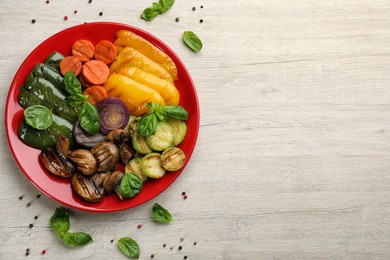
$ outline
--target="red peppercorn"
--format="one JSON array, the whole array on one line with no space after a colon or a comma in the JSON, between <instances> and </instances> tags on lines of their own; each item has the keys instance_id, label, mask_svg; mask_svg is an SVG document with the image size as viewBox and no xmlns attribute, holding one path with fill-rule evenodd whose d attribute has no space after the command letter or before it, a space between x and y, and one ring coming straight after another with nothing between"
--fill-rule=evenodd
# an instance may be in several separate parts
<instances>
[{"instance_id":1,"label":"red peppercorn","mask_svg":"<svg viewBox=\"0 0 390 260\"><path fill-rule=\"evenodd\" d=\"M189 196L185 195L183 197L184 199L188 199L186 198Z\"/></svg>"},{"instance_id":2,"label":"red peppercorn","mask_svg":"<svg viewBox=\"0 0 390 260\"><path fill-rule=\"evenodd\" d=\"M74 10L74 14L77 14L78 11L76 10Z\"/></svg>"},{"instance_id":3,"label":"red peppercorn","mask_svg":"<svg viewBox=\"0 0 390 260\"><path fill-rule=\"evenodd\" d=\"M68 20L68 16L64 16L63 20L64 18L64 20Z\"/></svg>"},{"instance_id":4,"label":"red peppercorn","mask_svg":"<svg viewBox=\"0 0 390 260\"><path fill-rule=\"evenodd\" d=\"M46 4L49 4L51 2L48 0L46 0Z\"/></svg>"},{"instance_id":5,"label":"red peppercorn","mask_svg":"<svg viewBox=\"0 0 390 260\"><path fill-rule=\"evenodd\" d=\"M41 253L42 255L46 254L46 250L42 250Z\"/></svg>"},{"instance_id":6,"label":"red peppercorn","mask_svg":"<svg viewBox=\"0 0 390 260\"><path fill-rule=\"evenodd\" d=\"M140 224L138 224L137 227L139 229L141 229L142 225Z\"/></svg>"}]
</instances>

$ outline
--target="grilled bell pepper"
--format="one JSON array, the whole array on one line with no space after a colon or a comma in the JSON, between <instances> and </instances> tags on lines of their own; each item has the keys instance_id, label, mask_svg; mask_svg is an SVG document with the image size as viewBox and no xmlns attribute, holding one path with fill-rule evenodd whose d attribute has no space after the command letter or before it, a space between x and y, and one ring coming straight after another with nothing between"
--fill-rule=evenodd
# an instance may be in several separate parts
<instances>
[{"instance_id":1,"label":"grilled bell pepper","mask_svg":"<svg viewBox=\"0 0 390 260\"><path fill-rule=\"evenodd\" d=\"M33 77L28 80L20 88L20 93L18 97L18 101L21 107L26 108L32 105L42 105L52 109L53 113L71 122L73 122L77 119L78 115L78 109L72 107L65 102L65 95L60 92L55 86L44 78L37 77Z\"/></svg>"},{"instance_id":2,"label":"grilled bell pepper","mask_svg":"<svg viewBox=\"0 0 390 260\"><path fill-rule=\"evenodd\" d=\"M128 30L121 30L116 33L116 37L115 44L122 47L131 47L138 50L148 57L154 61L158 63L170 73L173 79L173 80L177 80L178 76L177 68L175 64L171 58L165 53L158 48L150 42L142 37Z\"/></svg>"},{"instance_id":3,"label":"grilled bell pepper","mask_svg":"<svg viewBox=\"0 0 390 260\"><path fill-rule=\"evenodd\" d=\"M110 73L116 73L122 68L126 66L132 66L137 67L155 75L160 78L164 79L172 83L173 83L173 79L170 73L164 68L159 64L148 57L139 51L133 48L129 47L124 47L120 52L116 60L111 64L110 69Z\"/></svg>"},{"instance_id":4,"label":"grilled bell pepper","mask_svg":"<svg viewBox=\"0 0 390 260\"><path fill-rule=\"evenodd\" d=\"M25 81L26 82L30 80L34 77L40 77L45 79L52 83L55 87L63 93L65 93L63 78L61 74L58 70L54 68L49 65L42 63L38 63L28 75Z\"/></svg>"},{"instance_id":5,"label":"grilled bell pepper","mask_svg":"<svg viewBox=\"0 0 390 260\"><path fill-rule=\"evenodd\" d=\"M41 149L45 147L55 148L57 141L59 135L61 134L65 137L70 138L70 148L74 147L75 143L72 134L73 124L70 122L54 114L53 115L53 122L50 127L43 130L39 130L34 128L30 126L23 120L20 125L18 129L18 135L22 142L29 146Z\"/></svg>"},{"instance_id":6,"label":"grilled bell pepper","mask_svg":"<svg viewBox=\"0 0 390 260\"><path fill-rule=\"evenodd\" d=\"M157 77L152 74L135 67L125 67L120 69L118 73L128 77L155 90L164 98L166 105L178 105L180 98L180 93L174 85L167 81Z\"/></svg>"},{"instance_id":7,"label":"grilled bell pepper","mask_svg":"<svg viewBox=\"0 0 390 260\"><path fill-rule=\"evenodd\" d=\"M165 101L159 93L153 89L125 76L118 74L112 74L106 81L103 86L107 91L109 96L120 98L124 102L128 108L131 115L140 116L148 112L147 103L150 102L158 104L165 105Z\"/></svg>"}]
</instances>

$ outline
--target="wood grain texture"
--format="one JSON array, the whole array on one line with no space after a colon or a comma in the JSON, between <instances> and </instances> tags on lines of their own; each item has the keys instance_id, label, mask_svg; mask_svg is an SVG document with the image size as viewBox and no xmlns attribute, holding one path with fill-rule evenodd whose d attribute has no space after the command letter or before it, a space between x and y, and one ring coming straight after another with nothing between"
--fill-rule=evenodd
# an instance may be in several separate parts
<instances>
[{"instance_id":1,"label":"wood grain texture","mask_svg":"<svg viewBox=\"0 0 390 260\"><path fill-rule=\"evenodd\" d=\"M53 34L68 27L90 21L111 21L131 24L150 32L168 44L182 59L192 75L199 96L201 112L201 126L197 145L188 167L172 186L155 199L137 208L117 213L96 214L70 210L72 229L91 233L94 243L82 248L70 249L61 244L49 226L49 218L60 204L47 197L35 198L40 193L20 171L9 150L4 127L0 128L0 172L1 186L0 215L0 259L25 259L25 248L30 248L29 259L123 259L115 243L121 236L132 236L141 246L141 259L149 259L152 253L159 259L207 259L388 259L390 255L390 48L390 0L324 1L296 0L266 1L260 0L216 1L176 1L171 10L150 22L142 21L138 16L152 1L79 1L20 1L2 0L0 4L0 108L1 112L0 123L4 126L5 101L13 76L24 59L38 44ZM157 225L151 220L150 209L155 201L171 210L176 222L170 225ZM184 30L193 30L202 40L205 46L200 53L193 53L182 44L181 35ZM190 196L184 201L181 196L183 190ZM143 226L139 231L136 227L140 222ZM67 21L62 20L64 15L70 16ZM17 200L23 194L23 200Z\"/></svg>"}]
</instances>

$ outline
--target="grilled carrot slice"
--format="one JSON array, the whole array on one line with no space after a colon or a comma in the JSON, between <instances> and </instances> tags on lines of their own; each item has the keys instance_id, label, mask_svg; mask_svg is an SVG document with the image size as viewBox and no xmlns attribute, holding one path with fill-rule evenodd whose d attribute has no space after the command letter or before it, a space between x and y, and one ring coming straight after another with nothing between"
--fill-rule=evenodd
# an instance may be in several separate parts
<instances>
[{"instance_id":1,"label":"grilled carrot slice","mask_svg":"<svg viewBox=\"0 0 390 260\"><path fill-rule=\"evenodd\" d=\"M93 85L100 85L104 83L107 79L109 75L110 72L108 67L104 62L97 60L91 60L86 62L83 66L82 72L82 76L86 83L89 83Z\"/></svg>"},{"instance_id":2,"label":"grilled carrot slice","mask_svg":"<svg viewBox=\"0 0 390 260\"><path fill-rule=\"evenodd\" d=\"M164 79L172 83L173 83L173 79L170 73L166 70L160 65L143 54L137 50L133 48L129 47L124 47L117 57L116 61L111 64L110 69L110 73L114 73L118 72L121 68L128 66L132 66L137 67L143 70L153 74L160 78Z\"/></svg>"},{"instance_id":3,"label":"grilled carrot slice","mask_svg":"<svg viewBox=\"0 0 390 260\"><path fill-rule=\"evenodd\" d=\"M177 68L173 60L165 53L150 42L142 37L128 30L121 30L116 33L117 40L116 38L115 44L121 46L131 47L138 50L148 57L154 61L158 63L165 69L169 72L174 80L177 80L178 77Z\"/></svg>"},{"instance_id":4,"label":"grilled carrot slice","mask_svg":"<svg viewBox=\"0 0 390 260\"><path fill-rule=\"evenodd\" d=\"M93 44L90 41L81 39L76 41L75 41L73 45L72 46L72 54L73 56L78 58L83 62L85 62L91 60L93 57L95 52L95 48Z\"/></svg>"},{"instance_id":5,"label":"grilled carrot slice","mask_svg":"<svg viewBox=\"0 0 390 260\"><path fill-rule=\"evenodd\" d=\"M65 75L67 72L72 71L74 72L75 76L78 76L80 73L82 69L82 64L79 58L72 56L66 56L60 63L60 68L62 75Z\"/></svg>"},{"instance_id":6,"label":"grilled carrot slice","mask_svg":"<svg viewBox=\"0 0 390 260\"><path fill-rule=\"evenodd\" d=\"M101 86L92 86L88 88L83 92L84 95L88 95L89 96L87 100L87 102L92 103L90 104L95 105L100 101L108 96L107 90L103 87Z\"/></svg>"},{"instance_id":7,"label":"grilled carrot slice","mask_svg":"<svg viewBox=\"0 0 390 260\"><path fill-rule=\"evenodd\" d=\"M116 57L117 53L117 52L114 44L111 42L107 40L101 40L103 41L99 41L95 46L95 59L98 60L102 61L107 64L113 63Z\"/></svg>"}]
</instances>

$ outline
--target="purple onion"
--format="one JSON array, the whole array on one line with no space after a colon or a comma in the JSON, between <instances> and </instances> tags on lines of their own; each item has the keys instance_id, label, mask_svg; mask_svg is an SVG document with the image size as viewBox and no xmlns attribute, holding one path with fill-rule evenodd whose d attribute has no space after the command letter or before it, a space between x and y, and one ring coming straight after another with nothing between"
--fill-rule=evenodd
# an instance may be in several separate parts
<instances>
[{"instance_id":1,"label":"purple onion","mask_svg":"<svg viewBox=\"0 0 390 260\"><path fill-rule=\"evenodd\" d=\"M129 111L127 107L121 99L113 97L109 97L100 101L96 106L99 112L100 118L100 133L107 134L113 130L118 129L124 129L127 124L129 120L129 115L130 117Z\"/></svg>"}]
</instances>

